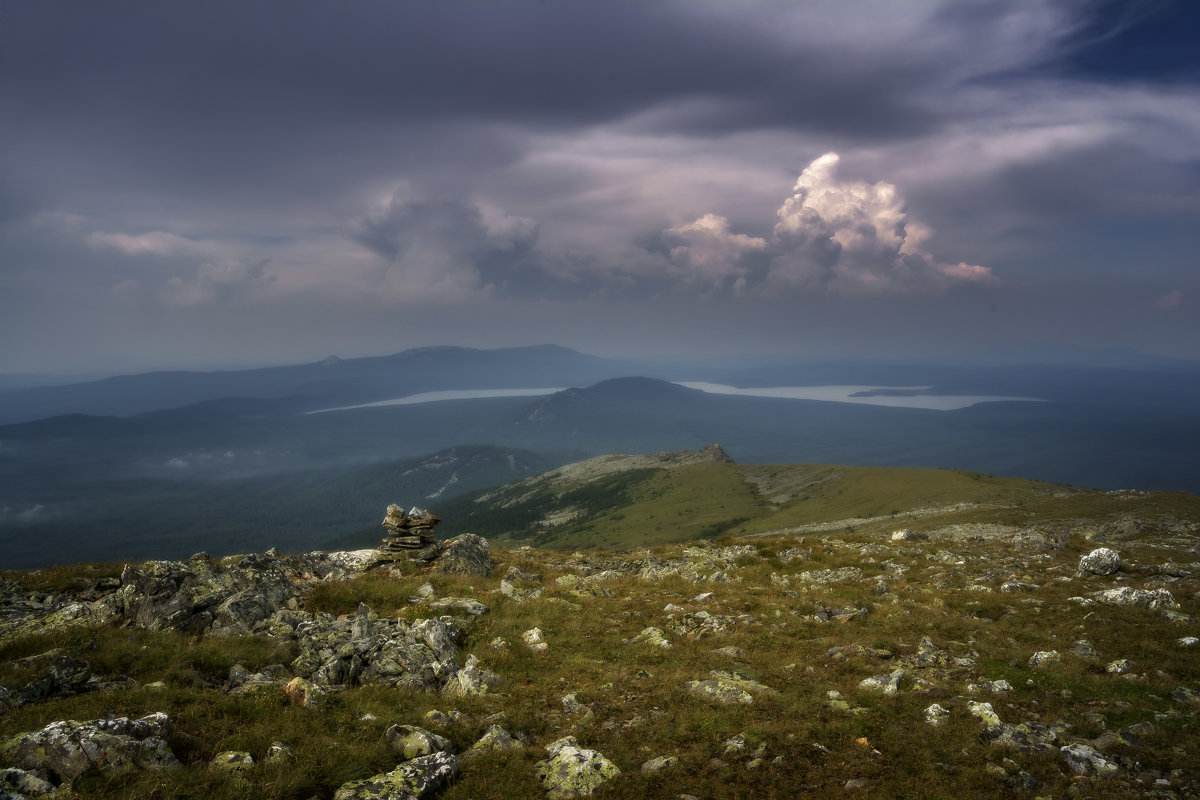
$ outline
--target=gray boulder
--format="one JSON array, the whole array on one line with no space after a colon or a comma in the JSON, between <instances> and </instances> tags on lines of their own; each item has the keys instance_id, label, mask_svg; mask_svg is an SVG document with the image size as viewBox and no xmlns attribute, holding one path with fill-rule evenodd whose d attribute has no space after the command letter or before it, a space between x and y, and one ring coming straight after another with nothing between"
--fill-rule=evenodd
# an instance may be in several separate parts
<instances>
[{"instance_id":1,"label":"gray boulder","mask_svg":"<svg viewBox=\"0 0 1200 800\"><path fill-rule=\"evenodd\" d=\"M334 795L334 800L425 800L434 796L452 782L458 773L457 761L454 754L439 752L415 758L405 762L390 772L378 774L370 778L352 781L342 785Z\"/></svg>"},{"instance_id":2,"label":"gray boulder","mask_svg":"<svg viewBox=\"0 0 1200 800\"><path fill-rule=\"evenodd\" d=\"M453 538L443 543L441 552L433 562L433 569L438 572L467 575L490 576L494 567L491 557L489 544L486 539L475 534L467 533Z\"/></svg>"},{"instance_id":3,"label":"gray boulder","mask_svg":"<svg viewBox=\"0 0 1200 800\"><path fill-rule=\"evenodd\" d=\"M421 756L425 756L435 753L453 753L455 749L454 745L446 738L419 727L415 726L397 724L390 727L385 734L392 751L402 760L407 761Z\"/></svg>"},{"instance_id":4,"label":"gray boulder","mask_svg":"<svg viewBox=\"0 0 1200 800\"><path fill-rule=\"evenodd\" d=\"M1116 551L1106 547L1102 547L1094 550L1081 558L1078 569L1082 573L1088 573L1096 575L1110 575L1119 571L1122 566L1122 561L1120 556Z\"/></svg>"},{"instance_id":5,"label":"gray boulder","mask_svg":"<svg viewBox=\"0 0 1200 800\"><path fill-rule=\"evenodd\" d=\"M575 738L568 736L554 742L547 749L549 759L536 763L535 771L546 789L548 798L556 800L590 795L602 784L620 774L621 770L598 751L580 748Z\"/></svg>"},{"instance_id":6,"label":"gray boulder","mask_svg":"<svg viewBox=\"0 0 1200 800\"><path fill-rule=\"evenodd\" d=\"M181 766L167 744L172 728L168 715L158 712L136 720L121 718L81 722L71 721L54 722L39 731L19 735L7 741L3 748L4 759L18 768L31 771L47 770L64 783L70 783L84 773L94 769L112 775L144 769L165 769Z\"/></svg>"}]
</instances>

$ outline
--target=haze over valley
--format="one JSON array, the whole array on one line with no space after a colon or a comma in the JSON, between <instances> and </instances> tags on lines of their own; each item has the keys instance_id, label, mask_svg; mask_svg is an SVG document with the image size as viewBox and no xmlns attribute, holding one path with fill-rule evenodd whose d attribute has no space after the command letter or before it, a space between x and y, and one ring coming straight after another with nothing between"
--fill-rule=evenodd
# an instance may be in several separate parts
<instances>
[{"instance_id":1,"label":"haze over valley","mask_svg":"<svg viewBox=\"0 0 1200 800\"><path fill-rule=\"evenodd\" d=\"M554 346L501 349L422 348L380 358L324 360L305 365L209 373L150 373L0 393L6 425L0 426L0 539L10 566L48 565L69 552L80 558L183 557L202 549L218 553L275 546L291 550L325 547L374 528L379 509L394 501L437 506L469 492L533 475L560 464L598 455L695 449L718 441L737 462L752 464L816 463L957 469L1104 489L1199 491L1200 371L1187 362L1137 370L1122 368L977 367L850 362L738 366L652 363L605 359ZM778 396L780 386L805 387L785 394L829 396L829 386L852 387L865 398L839 387L836 400ZM950 410L862 403L876 399L946 404ZM708 393L696 385L731 387Z\"/></svg>"}]
</instances>

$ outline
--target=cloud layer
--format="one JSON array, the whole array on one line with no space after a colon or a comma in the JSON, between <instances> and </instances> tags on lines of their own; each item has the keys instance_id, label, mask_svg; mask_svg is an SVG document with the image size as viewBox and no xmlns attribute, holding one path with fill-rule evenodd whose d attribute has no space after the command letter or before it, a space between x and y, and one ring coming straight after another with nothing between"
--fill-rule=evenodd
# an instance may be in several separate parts
<instances>
[{"instance_id":1,"label":"cloud layer","mask_svg":"<svg viewBox=\"0 0 1200 800\"><path fill-rule=\"evenodd\" d=\"M0 48L6 55L0 119L0 370L274 360L392 350L415 344L562 342L586 349L772 348L819 338L849 350L997 347L1019 338L1136 347L1199 356L1200 322L1186 310L1200 289L1200 64L1188 35L1200 13L1189 4L1082 4L1043 0L966 3L944 0L853 3L537 2L332 4L310 0L144 4L94 0L64 13L57 3L11 3L0 6Z\"/></svg>"}]
</instances>

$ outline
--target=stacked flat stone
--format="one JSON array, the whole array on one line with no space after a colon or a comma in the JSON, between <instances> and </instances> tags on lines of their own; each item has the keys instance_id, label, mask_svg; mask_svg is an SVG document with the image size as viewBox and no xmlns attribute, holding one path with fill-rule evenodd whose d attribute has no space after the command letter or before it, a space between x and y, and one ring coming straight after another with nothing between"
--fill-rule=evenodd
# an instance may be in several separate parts
<instances>
[{"instance_id":1,"label":"stacked flat stone","mask_svg":"<svg viewBox=\"0 0 1200 800\"><path fill-rule=\"evenodd\" d=\"M441 519L427 510L414 507L406 514L400 506L391 503L387 509L382 525L387 530L382 543L378 549L378 561L398 561L410 559L427 560L441 551L432 532Z\"/></svg>"}]
</instances>

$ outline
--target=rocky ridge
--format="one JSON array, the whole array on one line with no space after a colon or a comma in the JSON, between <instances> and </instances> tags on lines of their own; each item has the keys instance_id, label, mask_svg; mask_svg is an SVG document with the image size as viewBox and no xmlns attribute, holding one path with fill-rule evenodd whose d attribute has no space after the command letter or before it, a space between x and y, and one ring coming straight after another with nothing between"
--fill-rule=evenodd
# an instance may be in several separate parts
<instances>
[{"instance_id":1,"label":"rocky ridge","mask_svg":"<svg viewBox=\"0 0 1200 800\"><path fill-rule=\"evenodd\" d=\"M432 572L410 564L370 570L371 552L248 555L126 565L117 576L85 579L57 592L26 588L37 576L7 575L0 590L0 647L17 654L25 642L62 641L60 648L9 659L6 674L27 676L0 692L4 737L0 797L62 796L73 787L139 786L204 779L232 797L252 786L264 797L274 765L314 759L313 744L268 721L256 739L206 731L178 697L226 697L232 708L269 702L318 719L339 720L339 740L384 743L335 786L313 784L312 796L340 798L510 796L721 796L734 785L821 795L859 790L904 794L918 785L950 795L1199 797L1200 764L1192 715L1200 705L1200 541L1170 548L1145 529L1113 541L1093 529L1044 528L900 529L888 535L778 536L617 553L491 552L479 537L458 539ZM198 688L95 666L70 632L98 629L186 635L197 641L268 641L291 658L248 668L237 663ZM376 599L339 610L321 610L333 591ZM81 721L56 717L56 708L112 710ZM358 708L408 708L391 720ZM906 750L918 738L924 745L915 767Z\"/></svg>"}]
</instances>

